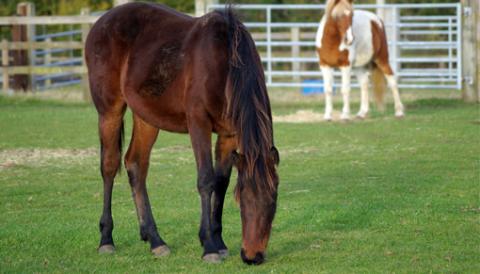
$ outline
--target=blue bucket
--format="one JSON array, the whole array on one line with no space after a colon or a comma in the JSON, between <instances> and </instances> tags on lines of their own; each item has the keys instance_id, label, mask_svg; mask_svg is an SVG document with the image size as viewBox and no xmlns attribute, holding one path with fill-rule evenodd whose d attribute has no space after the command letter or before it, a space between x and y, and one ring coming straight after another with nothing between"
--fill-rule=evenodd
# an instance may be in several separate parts
<instances>
[{"instance_id":1,"label":"blue bucket","mask_svg":"<svg viewBox=\"0 0 480 274\"><path fill-rule=\"evenodd\" d=\"M311 79L307 80L303 80L302 83L302 94L304 95L323 94L324 92L324 87L323 80L318 80Z\"/></svg>"}]
</instances>

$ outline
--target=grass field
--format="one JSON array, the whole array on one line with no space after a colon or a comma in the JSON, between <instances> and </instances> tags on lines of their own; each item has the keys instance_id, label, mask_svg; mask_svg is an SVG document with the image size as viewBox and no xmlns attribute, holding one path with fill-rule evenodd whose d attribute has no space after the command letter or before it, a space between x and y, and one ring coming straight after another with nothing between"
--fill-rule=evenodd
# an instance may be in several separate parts
<instances>
[{"instance_id":1,"label":"grass field","mask_svg":"<svg viewBox=\"0 0 480 274\"><path fill-rule=\"evenodd\" d=\"M114 237L117 247L115 255L98 255L96 251L99 238L98 221L101 211L102 186L99 174L98 142L95 110L87 104L0 97L0 273L88 273L97 272L120 273L241 273L386 273L478 273L480 269L480 114L478 105L467 105L458 100L444 99L424 99L407 101L407 117L402 120L394 119L392 113L383 114L375 113L368 120L345 123L275 123L275 136L281 159L278 209L269 246L266 263L257 267L244 265L239 256L241 233L239 210L229 188L224 218L224 237L232 255L218 266L201 262L201 249L197 238L200 210L193 156L187 136L162 132L154 149L148 181L149 192L159 232L171 247L173 253L167 258L155 259L149 254L148 245L139 240L137 219L125 172L117 178L113 196ZM274 115L290 114L300 109L310 109L320 112L323 106L316 101L284 101L273 103Z\"/></svg>"}]
</instances>

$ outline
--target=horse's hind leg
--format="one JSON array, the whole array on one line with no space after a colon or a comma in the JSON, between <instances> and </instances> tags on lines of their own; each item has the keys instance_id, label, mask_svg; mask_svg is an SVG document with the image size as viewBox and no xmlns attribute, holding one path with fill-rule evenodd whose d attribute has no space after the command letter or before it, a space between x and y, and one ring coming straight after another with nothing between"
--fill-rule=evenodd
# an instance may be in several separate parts
<instances>
[{"instance_id":1,"label":"horse's hind leg","mask_svg":"<svg viewBox=\"0 0 480 274\"><path fill-rule=\"evenodd\" d=\"M395 110L395 116L398 117L403 117L404 115L404 108L402 102L401 102L398 88L397 81L389 64L388 61L384 61L378 60L376 62L377 65L384 74L388 84L389 88L391 89L394 100Z\"/></svg>"},{"instance_id":2,"label":"horse's hind leg","mask_svg":"<svg viewBox=\"0 0 480 274\"><path fill-rule=\"evenodd\" d=\"M99 131L101 146L101 172L104 185L103 212L99 224L101 236L99 251L101 253L110 253L114 251L114 244L112 236L113 226L111 207L111 202L112 190L115 176L120 167L121 159L121 152L123 133L123 117L125 110L125 104L118 104L118 106L113 110L99 114Z\"/></svg>"},{"instance_id":3,"label":"horse's hind leg","mask_svg":"<svg viewBox=\"0 0 480 274\"><path fill-rule=\"evenodd\" d=\"M357 69L355 72L358 81L360 85L361 95L361 103L359 112L357 113L357 117L361 119L365 119L368 114L369 110L369 95L368 91L369 81L369 71L366 69Z\"/></svg>"},{"instance_id":4,"label":"horse's hind leg","mask_svg":"<svg viewBox=\"0 0 480 274\"><path fill-rule=\"evenodd\" d=\"M166 244L159 235L157 229L152 213L146 186L146 180L149 164L150 153L158 134L159 129L148 124L134 114L134 123L131 143L125 157L125 165L127 170L132 191L132 196L135 203L140 227L140 235L142 240L149 241L152 252L155 256L161 256L168 255L170 251Z\"/></svg>"},{"instance_id":5,"label":"horse's hind leg","mask_svg":"<svg viewBox=\"0 0 480 274\"><path fill-rule=\"evenodd\" d=\"M223 136L219 135L217 139L215 154L215 174L214 191L212 197L212 206L213 218L212 222L213 240L219 251L220 256L224 258L228 256L228 249L222 238L222 217L225 194L229 183L232 167L231 153L236 149L237 141L234 136Z\"/></svg>"},{"instance_id":6,"label":"horse's hind leg","mask_svg":"<svg viewBox=\"0 0 480 274\"><path fill-rule=\"evenodd\" d=\"M341 117L342 120L349 120L350 118L350 94L351 86L350 88L351 80L351 70L352 70L350 66L345 66L347 67L342 67L340 68L342 76L342 82L341 91L343 99L343 107Z\"/></svg>"}]
</instances>

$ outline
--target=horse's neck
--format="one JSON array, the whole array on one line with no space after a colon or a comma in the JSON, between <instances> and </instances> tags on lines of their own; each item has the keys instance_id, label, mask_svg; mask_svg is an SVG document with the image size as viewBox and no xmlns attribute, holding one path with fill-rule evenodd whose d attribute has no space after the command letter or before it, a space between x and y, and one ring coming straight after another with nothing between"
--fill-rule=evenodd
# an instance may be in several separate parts
<instances>
[{"instance_id":1,"label":"horse's neck","mask_svg":"<svg viewBox=\"0 0 480 274\"><path fill-rule=\"evenodd\" d=\"M335 46L336 48L340 43L341 39L341 35L334 21L333 17L329 15L324 15L327 16L323 32L323 35L322 40L328 43L322 43L322 44Z\"/></svg>"}]
</instances>

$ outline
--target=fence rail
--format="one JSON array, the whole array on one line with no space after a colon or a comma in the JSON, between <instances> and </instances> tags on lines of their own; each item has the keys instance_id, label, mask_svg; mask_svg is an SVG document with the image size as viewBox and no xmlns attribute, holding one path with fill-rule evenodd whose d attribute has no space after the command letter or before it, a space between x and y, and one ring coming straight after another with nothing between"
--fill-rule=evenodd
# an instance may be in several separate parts
<instances>
[{"instance_id":1,"label":"fence rail","mask_svg":"<svg viewBox=\"0 0 480 274\"><path fill-rule=\"evenodd\" d=\"M28 16L0 17L0 26L27 26L29 29L26 41L9 41L3 40L0 45L2 60L2 66L0 70L2 77L1 83L4 91L8 91L10 87L10 75L27 75L30 79L30 89L41 89L69 85L79 83L83 83L83 88L86 100L88 99L87 72L83 59L83 54L84 42L91 26L100 16L90 16L88 9L83 9L81 14L77 16ZM71 30L52 33L45 32L37 35L36 30L41 28L36 26L42 26L45 30L47 25L61 25L66 26ZM28 57L28 64L21 64L11 65L11 53L21 54L24 51ZM52 41L53 39L67 40L69 41Z\"/></svg>"},{"instance_id":2,"label":"fence rail","mask_svg":"<svg viewBox=\"0 0 480 274\"><path fill-rule=\"evenodd\" d=\"M88 16L81 15L77 16L39 16L19 17L15 16L5 17L0 17L0 26L3 25L7 26L10 25L61 25L84 24L93 24L98 20L99 16Z\"/></svg>"},{"instance_id":3,"label":"fence rail","mask_svg":"<svg viewBox=\"0 0 480 274\"><path fill-rule=\"evenodd\" d=\"M404 88L427 89L461 89L462 85L461 34L461 3L444 3L442 4L393 4L377 5L373 4L355 5L355 9L364 9L372 11L379 10L384 14L385 27L389 42L390 62L399 79L399 87ZM318 59L316 55L314 37L325 7L324 5L262 5L249 4L235 6L247 15L245 24L252 32L263 61L268 86L287 87L322 86L322 82L314 83L306 80L323 78L317 65ZM437 10L437 15L402 15L411 10ZM318 16L307 18L298 16L299 12L309 12ZM298 20L289 20L279 13L287 14L293 18L303 18ZM222 9L224 5L211 5L209 9ZM257 18L264 18L263 22ZM358 85L354 80L353 85ZM335 75L339 77L338 71Z\"/></svg>"},{"instance_id":4,"label":"fence rail","mask_svg":"<svg viewBox=\"0 0 480 274\"><path fill-rule=\"evenodd\" d=\"M462 89L461 32L462 13L460 2L451 4L397 4L375 5L355 5L356 9L381 10L386 14L385 27L389 39L390 61L398 77L401 88ZM245 22L256 42L264 65L268 85L276 87L290 87L319 86L319 83L305 82L310 79L321 79L322 75L319 71L315 51L315 33L325 5L239 5L235 7L248 14L254 13L260 16ZM1 42L0 47L2 59L1 80L4 91L9 89L9 76L13 74L34 74L37 81L52 83L56 79L71 79L62 83L56 81L57 86L82 82L87 90L86 71L85 64L78 54L78 50L83 52L84 42L90 26L98 19L100 15L90 15L86 10L80 16L46 16L0 17L0 26L13 25L43 26L50 25L68 25L77 28L57 33L41 33L29 42ZM23 50L31 52L34 60L29 66L10 66L9 52ZM401 15L410 9L441 10L441 14L429 16ZM291 16L302 19L294 20L277 15L279 13L292 14L309 11L316 15L311 17ZM70 52L70 57L59 57L54 55L63 52ZM70 41L52 41L52 39L70 37ZM213 5L208 9L223 8L223 5ZM77 51L76 57L71 53Z\"/></svg>"}]
</instances>

